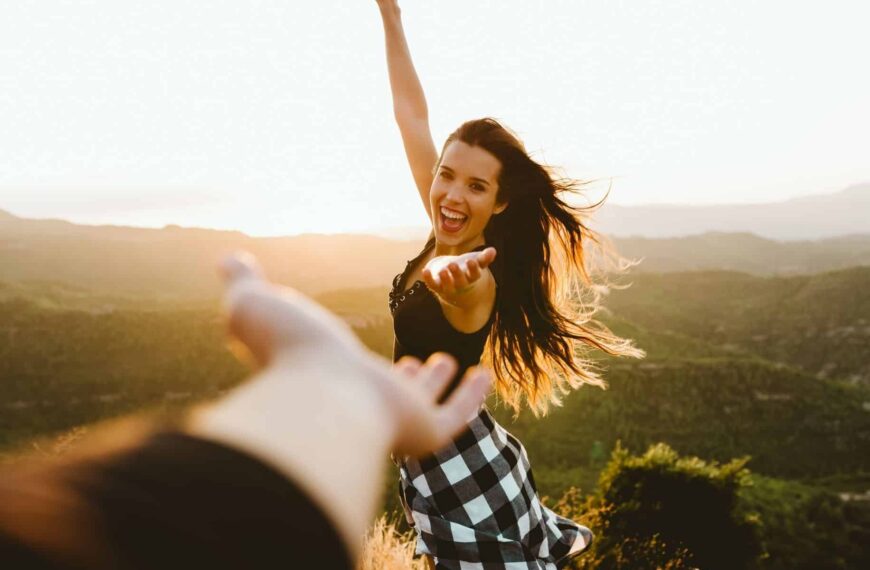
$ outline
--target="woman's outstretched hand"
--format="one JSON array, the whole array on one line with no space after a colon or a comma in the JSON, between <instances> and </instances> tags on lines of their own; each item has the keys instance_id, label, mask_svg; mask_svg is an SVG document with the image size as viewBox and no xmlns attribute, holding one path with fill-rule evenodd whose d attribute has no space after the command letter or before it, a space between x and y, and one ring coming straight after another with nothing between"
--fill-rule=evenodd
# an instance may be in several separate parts
<instances>
[{"instance_id":1,"label":"woman's outstretched hand","mask_svg":"<svg viewBox=\"0 0 870 570\"><path fill-rule=\"evenodd\" d=\"M484 271L492 264L496 257L496 250L491 246L479 252L471 252L457 256L442 256L436 257L429 261L422 272L423 279L430 290L442 297L450 297L462 295L469 292L479 281Z\"/></svg>"}]
</instances>

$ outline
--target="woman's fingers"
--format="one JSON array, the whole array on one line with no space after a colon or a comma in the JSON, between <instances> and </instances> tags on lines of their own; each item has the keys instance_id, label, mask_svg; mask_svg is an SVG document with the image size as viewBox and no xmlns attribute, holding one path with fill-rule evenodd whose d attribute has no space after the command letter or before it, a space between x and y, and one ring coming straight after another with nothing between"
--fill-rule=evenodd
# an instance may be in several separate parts
<instances>
[{"instance_id":1,"label":"woman's fingers","mask_svg":"<svg viewBox=\"0 0 870 570\"><path fill-rule=\"evenodd\" d=\"M455 289L461 289L468 286L470 281L469 281L467 273L457 262L452 262L448 265L448 269L452 278Z\"/></svg>"},{"instance_id":2,"label":"woman's fingers","mask_svg":"<svg viewBox=\"0 0 870 570\"><path fill-rule=\"evenodd\" d=\"M455 284L450 271L448 267L445 267L438 272L438 277L440 284L439 291L443 293L448 294L452 293L455 289Z\"/></svg>"},{"instance_id":3,"label":"woman's fingers","mask_svg":"<svg viewBox=\"0 0 870 570\"><path fill-rule=\"evenodd\" d=\"M481 267L476 259L472 258L467 262L466 267L467 267L466 274L467 281L470 283L477 281L481 276Z\"/></svg>"},{"instance_id":4,"label":"woman's fingers","mask_svg":"<svg viewBox=\"0 0 870 570\"><path fill-rule=\"evenodd\" d=\"M424 282L430 290L437 292L440 288L440 284L436 277L429 268L423 268L422 275Z\"/></svg>"},{"instance_id":5,"label":"woman's fingers","mask_svg":"<svg viewBox=\"0 0 870 570\"><path fill-rule=\"evenodd\" d=\"M496 249L492 247L489 247L478 253L477 252L476 259L482 270L486 268L495 260L497 253Z\"/></svg>"}]
</instances>

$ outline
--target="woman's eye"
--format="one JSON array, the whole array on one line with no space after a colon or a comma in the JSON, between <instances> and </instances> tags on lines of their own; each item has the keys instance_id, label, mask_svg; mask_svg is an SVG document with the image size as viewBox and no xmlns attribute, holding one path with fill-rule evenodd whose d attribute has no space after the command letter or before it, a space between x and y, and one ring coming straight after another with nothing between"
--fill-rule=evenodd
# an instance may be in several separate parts
<instances>
[{"instance_id":1,"label":"woman's eye","mask_svg":"<svg viewBox=\"0 0 870 570\"><path fill-rule=\"evenodd\" d=\"M441 171L440 173L439 171L439 176L446 179L450 179L450 174L445 171Z\"/></svg>"},{"instance_id":2,"label":"woman's eye","mask_svg":"<svg viewBox=\"0 0 870 570\"><path fill-rule=\"evenodd\" d=\"M470 186L473 190L478 191L482 191L484 190L483 186L477 183L472 183Z\"/></svg>"}]
</instances>

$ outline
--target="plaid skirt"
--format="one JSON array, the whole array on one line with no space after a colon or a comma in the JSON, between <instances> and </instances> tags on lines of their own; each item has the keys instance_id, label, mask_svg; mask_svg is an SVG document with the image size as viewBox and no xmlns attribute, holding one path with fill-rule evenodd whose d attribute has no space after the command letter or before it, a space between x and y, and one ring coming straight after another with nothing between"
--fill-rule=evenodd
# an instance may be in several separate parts
<instances>
[{"instance_id":1,"label":"plaid skirt","mask_svg":"<svg viewBox=\"0 0 870 570\"><path fill-rule=\"evenodd\" d=\"M432 556L438 569L449 570L555 570L568 561L569 553L576 540L584 551L593 538L589 529L556 514L540 503L526 452L521 443L494 420L484 407L469 423L468 429L451 444L432 455L419 459L406 458L399 462L400 478L400 493L408 522L414 527L417 535L416 553Z\"/></svg>"}]
</instances>

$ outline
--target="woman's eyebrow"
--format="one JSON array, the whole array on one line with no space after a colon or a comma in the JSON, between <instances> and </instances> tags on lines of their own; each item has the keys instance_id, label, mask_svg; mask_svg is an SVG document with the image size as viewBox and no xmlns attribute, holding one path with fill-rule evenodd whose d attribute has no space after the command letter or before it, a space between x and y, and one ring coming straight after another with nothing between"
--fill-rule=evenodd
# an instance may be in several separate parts
<instances>
[{"instance_id":1,"label":"woman's eyebrow","mask_svg":"<svg viewBox=\"0 0 870 570\"><path fill-rule=\"evenodd\" d=\"M469 179L470 180L476 181L488 186L490 185L490 182L485 179L478 177L470 176ZM445 164L441 164L440 167L442 169L448 171L453 174L455 174L455 170Z\"/></svg>"}]
</instances>

